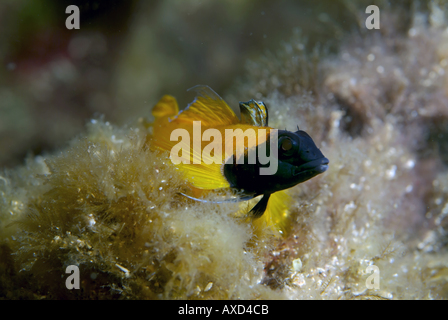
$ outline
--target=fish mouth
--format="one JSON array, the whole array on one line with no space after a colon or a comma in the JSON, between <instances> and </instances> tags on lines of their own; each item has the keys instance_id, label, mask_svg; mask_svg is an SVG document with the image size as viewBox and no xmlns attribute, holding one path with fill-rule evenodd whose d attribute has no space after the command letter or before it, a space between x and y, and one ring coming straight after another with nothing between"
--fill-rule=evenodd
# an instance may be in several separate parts
<instances>
[{"instance_id":1,"label":"fish mouth","mask_svg":"<svg viewBox=\"0 0 448 320\"><path fill-rule=\"evenodd\" d=\"M301 174L305 173L303 172L311 171L317 174L319 174L325 172L328 168L329 160L326 158L322 158L320 159L314 160L306 163L296 168L295 167L294 174L295 176Z\"/></svg>"}]
</instances>

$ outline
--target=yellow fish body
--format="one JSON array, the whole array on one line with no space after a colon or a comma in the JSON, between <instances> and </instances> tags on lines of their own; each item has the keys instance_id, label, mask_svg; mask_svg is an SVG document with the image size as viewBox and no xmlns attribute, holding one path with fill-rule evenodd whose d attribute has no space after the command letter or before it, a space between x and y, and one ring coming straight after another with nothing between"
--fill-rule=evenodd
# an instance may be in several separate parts
<instances>
[{"instance_id":1,"label":"yellow fish body","mask_svg":"<svg viewBox=\"0 0 448 320\"><path fill-rule=\"evenodd\" d=\"M284 130L278 130L268 127L268 112L264 103L253 100L246 102L240 102L241 121L222 98L207 86L197 86L192 88L197 94L195 100L184 110L180 112L175 98L166 94L153 108L152 113L155 118L152 135L148 135L148 143L157 149L170 152L171 159L180 169L191 186L190 195L183 194L192 199L203 201L200 197L208 193L224 195L232 194L233 196L224 200L233 201L248 200L263 194L262 198L250 211L251 216L257 218L257 223L272 226L281 232L286 230L285 220L288 216L290 198L283 190L291 187L325 171L328 167L328 161L305 132L299 130L295 133ZM222 202L221 197L214 202Z\"/></svg>"}]
</instances>

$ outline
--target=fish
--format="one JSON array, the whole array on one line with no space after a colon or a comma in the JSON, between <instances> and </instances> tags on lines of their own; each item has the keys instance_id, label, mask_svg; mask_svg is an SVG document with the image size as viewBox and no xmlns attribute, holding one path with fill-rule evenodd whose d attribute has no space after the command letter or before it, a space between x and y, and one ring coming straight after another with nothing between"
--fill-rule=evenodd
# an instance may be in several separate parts
<instances>
[{"instance_id":1,"label":"fish","mask_svg":"<svg viewBox=\"0 0 448 320\"><path fill-rule=\"evenodd\" d=\"M256 205L247 214L254 219L262 217L268 211L273 224L281 224L288 200L285 190L304 182L326 171L329 166L329 160L325 157L309 135L304 131L299 129L295 132L275 129L268 126L268 107L261 101L251 100L239 103L240 119L219 95L208 86L198 85L188 90L196 92L196 97L184 110L180 111L176 99L170 95L164 95L151 111L155 120L152 125L152 134L148 135L147 144L163 152L170 152L170 157L174 164L180 169L190 186L190 193L180 193L185 197L198 201L216 203L246 201L262 196ZM210 199L209 194L215 195L215 199Z\"/></svg>"}]
</instances>

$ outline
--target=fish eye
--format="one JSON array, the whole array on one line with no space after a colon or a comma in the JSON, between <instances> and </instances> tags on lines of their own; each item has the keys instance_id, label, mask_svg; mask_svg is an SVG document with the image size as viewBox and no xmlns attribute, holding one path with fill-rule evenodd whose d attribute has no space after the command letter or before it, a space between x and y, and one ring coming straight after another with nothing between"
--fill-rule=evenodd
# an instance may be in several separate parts
<instances>
[{"instance_id":1,"label":"fish eye","mask_svg":"<svg viewBox=\"0 0 448 320\"><path fill-rule=\"evenodd\" d=\"M285 137L281 137L279 140L279 150L283 155L288 156L292 155L292 154L294 150L294 144L291 138L286 136Z\"/></svg>"},{"instance_id":2,"label":"fish eye","mask_svg":"<svg viewBox=\"0 0 448 320\"><path fill-rule=\"evenodd\" d=\"M292 143L290 139L283 139L283 141L281 143L281 147L283 151L289 151L292 147Z\"/></svg>"}]
</instances>

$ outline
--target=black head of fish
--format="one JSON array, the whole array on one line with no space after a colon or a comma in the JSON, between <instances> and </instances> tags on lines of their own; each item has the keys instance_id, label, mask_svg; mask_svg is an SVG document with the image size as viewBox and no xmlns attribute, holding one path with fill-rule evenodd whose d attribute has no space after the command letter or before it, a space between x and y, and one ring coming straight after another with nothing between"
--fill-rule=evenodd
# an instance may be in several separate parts
<instances>
[{"instance_id":1,"label":"black head of fish","mask_svg":"<svg viewBox=\"0 0 448 320\"><path fill-rule=\"evenodd\" d=\"M278 158L279 162L278 171L278 175L284 178L286 183L290 183L294 185L301 183L321 173L325 172L328 168L329 161L317 147L312 139L305 131L299 130L295 132L291 132L283 130L278 130Z\"/></svg>"},{"instance_id":2,"label":"black head of fish","mask_svg":"<svg viewBox=\"0 0 448 320\"><path fill-rule=\"evenodd\" d=\"M228 163L224 164L223 172L232 187L242 191L244 193L257 195L264 194L268 194L292 187L328 170L329 161L317 147L311 137L305 132L301 130L294 132L283 130L278 130L277 157L271 157L271 162L276 160L277 166L276 170L270 174L264 175L260 174L260 168L265 168L270 167L273 163L261 164L258 156L255 164L249 164L246 158L244 164L237 164L235 155L232 163ZM269 147L271 138L269 137L264 148L267 157L270 157L271 151ZM257 156L260 148L261 147L257 146Z\"/></svg>"}]
</instances>

